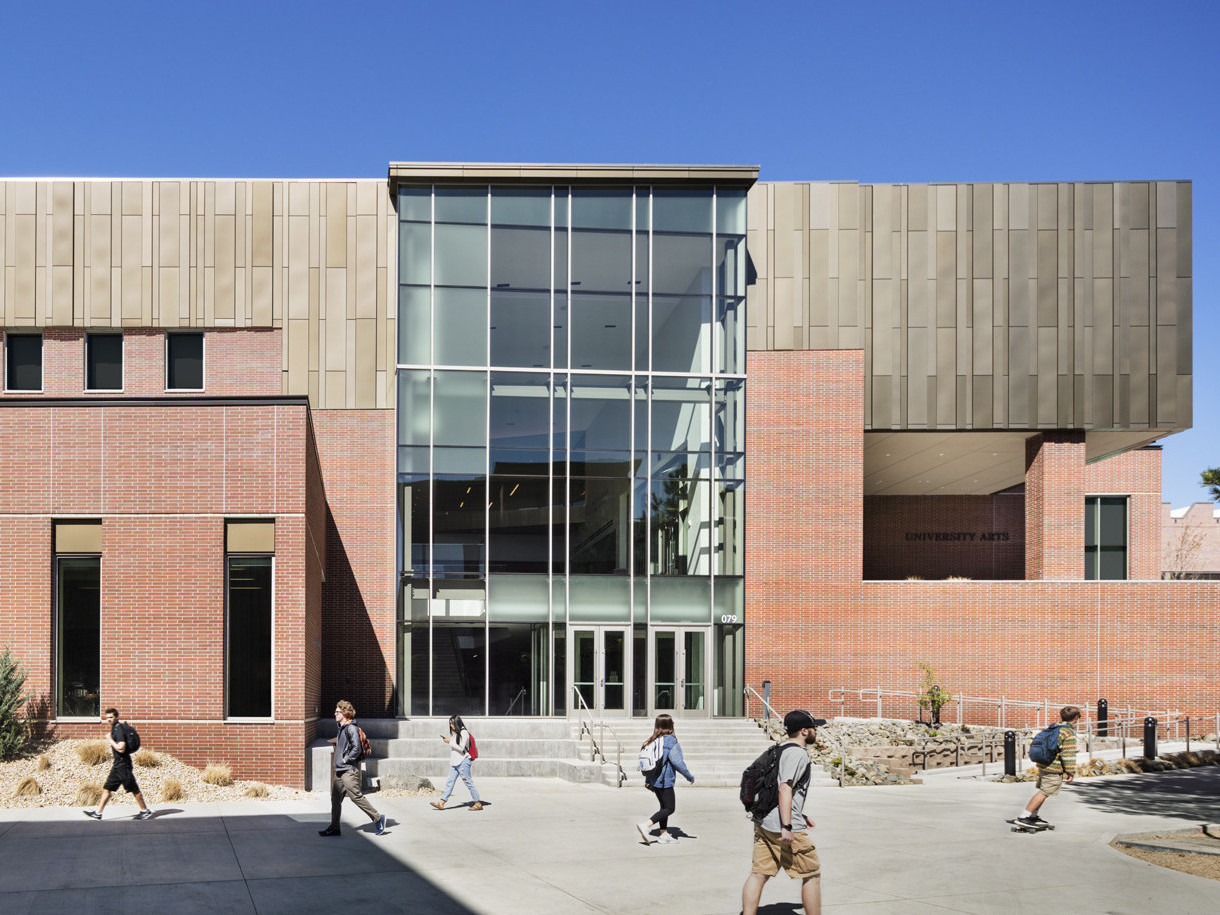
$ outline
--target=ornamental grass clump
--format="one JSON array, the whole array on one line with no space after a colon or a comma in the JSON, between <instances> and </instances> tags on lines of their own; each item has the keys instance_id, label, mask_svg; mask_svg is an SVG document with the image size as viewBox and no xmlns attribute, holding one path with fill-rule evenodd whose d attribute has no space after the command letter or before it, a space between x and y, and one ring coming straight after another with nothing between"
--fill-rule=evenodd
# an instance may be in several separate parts
<instances>
[{"instance_id":1,"label":"ornamental grass clump","mask_svg":"<svg viewBox=\"0 0 1220 915\"><path fill-rule=\"evenodd\" d=\"M44 771L51 768L51 760L44 754L40 754L37 759L36 768L40 771Z\"/></svg>"},{"instance_id":2,"label":"ornamental grass clump","mask_svg":"<svg viewBox=\"0 0 1220 915\"><path fill-rule=\"evenodd\" d=\"M99 765L110 759L111 751L109 743L104 740L83 741L77 746L76 751L79 758L84 764L91 766Z\"/></svg>"},{"instance_id":3,"label":"ornamental grass clump","mask_svg":"<svg viewBox=\"0 0 1220 915\"><path fill-rule=\"evenodd\" d=\"M19 782L14 792L14 797L31 797L40 795L42 790L39 784L32 776L28 776Z\"/></svg>"},{"instance_id":4,"label":"ornamental grass clump","mask_svg":"<svg viewBox=\"0 0 1220 915\"><path fill-rule=\"evenodd\" d=\"M180 782L176 779L172 778L168 778L162 783L161 790L161 798L162 802L170 802L182 800L186 798L186 792Z\"/></svg>"},{"instance_id":5,"label":"ornamental grass clump","mask_svg":"<svg viewBox=\"0 0 1220 915\"><path fill-rule=\"evenodd\" d=\"M85 782L79 786L73 802L73 806L82 806L91 807L96 805L100 800L102 792L102 785L97 782Z\"/></svg>"},{"instance_id":6,"label":"ornamental grass clump","mask_svg":"<svg viewBox=\"0 0 1220 915\"><path fill-rule=\"evenodd\" d=\"M220 787L227 787L232 785L234 781L231 772L231 768L226 764L209 762L202 774L201 778L205 783Z\"/></svg>"},{"instance_id":7,"label":"ornamental grass clump","mask_svg":"<svg viewBox=\"0 0 1220 915\"><path fill-rule=\"evenodd\" d=\"M161 761L160 756L156 753L147 749L141 749L132 755L132 761L137 766L147 768L151 768L159 766Z\"/></svg>"},{"instance_id":8,"label":"ornamental grass clump","mask_svg":"<svg viewBox=\"0 0 1220 915\"><path fill-rule=\"evenodd\" d=\"M249 786L244 793L245 797L260 798L267 797L269 793L267 786L264 784L256 782Z\"/></svg>"}]
</instances>

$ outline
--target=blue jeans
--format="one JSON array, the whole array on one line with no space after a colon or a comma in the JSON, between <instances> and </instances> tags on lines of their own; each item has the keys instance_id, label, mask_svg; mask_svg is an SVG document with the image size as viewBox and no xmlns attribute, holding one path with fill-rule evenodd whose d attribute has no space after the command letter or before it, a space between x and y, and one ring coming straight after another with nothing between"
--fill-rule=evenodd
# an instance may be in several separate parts
<instances>
[{"instance_id":1,"label":"blue jeans","mask_svg":"<svg viewBox=\"0 0 1220 915\"><path fill-rule=\"evenodd\" d=\"M480 798L471 775L471 761L470 757L465 757L459 765L451 766L450 774L441 798L442 802L448 802L459 776L469 789L473 801L479 802Z\"/></svg>"}]
</instances>

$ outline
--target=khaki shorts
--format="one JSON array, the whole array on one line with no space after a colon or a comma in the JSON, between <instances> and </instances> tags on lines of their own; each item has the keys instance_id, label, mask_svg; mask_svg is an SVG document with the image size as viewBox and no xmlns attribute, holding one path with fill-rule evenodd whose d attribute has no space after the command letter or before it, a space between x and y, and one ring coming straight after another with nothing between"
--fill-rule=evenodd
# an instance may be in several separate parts
<instances>
[{"instance_id":1,"label":"khaki shorts","mask_svg":"<svg viewBox=\"0 0 1220 915\"><path fill-rule=\"evenodd\" d=\"M820 863L811 837L807 831L795 832L792 845L786 845L780 841L780 834L767 831L755 824L753 849L752 872L769 877L776 875L783 868L791 878L802 879L820 877Z\"/></svg>"},{"instance_id":2,"label":"khaki shorts","mask_svg":"<svg viewBox=\"0 0 1220 915\"><path fill-rule=\"evenodd\" d=\"M1037 790L1048 796L1052 796L1058 793L1063 783L1064 777L1063 773L1059 772L1053 772L1039 769L1036 785Z\"/></svg>"}]
</instances>

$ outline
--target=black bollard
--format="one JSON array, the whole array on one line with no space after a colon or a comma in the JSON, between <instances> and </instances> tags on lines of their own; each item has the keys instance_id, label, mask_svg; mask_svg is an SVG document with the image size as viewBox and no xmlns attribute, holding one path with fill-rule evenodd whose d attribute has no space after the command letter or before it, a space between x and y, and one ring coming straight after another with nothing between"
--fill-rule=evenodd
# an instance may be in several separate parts
<instances>
[{"instance_id":1,"label":"black bollard","mask_svg":"<svg viewBox=\"0 0 1220 915\"><path fill-rule=\"evenodd\" d=\"M1097 728L1096 733L1098 737L1104 737L1108 736L1108 704L1106 699L1099 699L1097 703Z\"/></svg>"},{"instance_id":2,"label":"black bollard","mask_svg":"<svg viewBox=\"0 0 1220 915\"><path fill-rule=\"evenodd\" d=\"M1153 717L1146 717L1144 720L1144 757L1147 759L1155 759L1157 755L1157 720Z\"/></svg>"},{"instance_id":3,"label":"black bollard","mask_svg":"<svg viewBox=\"0 0 1220 915\"><path fill-rule=\"evenodd\" d=\"M1005 776L1015 776L1017 768L1016 735L1015 731L1011 730L1006 730L1004 737L1004 754Z\"/></svg>"}]
</instances>

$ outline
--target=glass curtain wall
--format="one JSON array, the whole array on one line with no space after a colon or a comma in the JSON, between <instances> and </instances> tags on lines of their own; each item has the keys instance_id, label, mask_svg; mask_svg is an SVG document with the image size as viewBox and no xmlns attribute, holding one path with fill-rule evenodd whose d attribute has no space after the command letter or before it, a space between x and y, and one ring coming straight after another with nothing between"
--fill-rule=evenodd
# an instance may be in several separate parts
<instances>
[{"instance_id":1,"label":"glass curtain wall","mask_svg":"<svg viewBox=\"0 0 1220 915\"><path fill-rule=\"evenodd\" d=\"M563 715L569 704L565 646L568 624L635 626L630 708L642 715L647 625L741 626L743 614L745 191L736 188L432 185L399 187L398 500L401 580L399 625L401 708L407 714Z\"/></svg>"}]
</instances>

